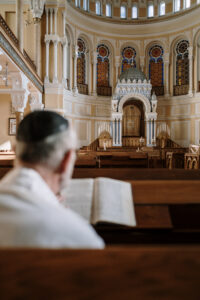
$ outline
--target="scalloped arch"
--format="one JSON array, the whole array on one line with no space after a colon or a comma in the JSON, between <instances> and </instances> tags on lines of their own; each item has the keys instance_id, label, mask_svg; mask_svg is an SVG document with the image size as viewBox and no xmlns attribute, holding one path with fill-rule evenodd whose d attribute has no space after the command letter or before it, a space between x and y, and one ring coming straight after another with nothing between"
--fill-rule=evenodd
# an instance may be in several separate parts
<instances>
[{"instance_id":1,"label":"scalloped arch","mask_svg":"<svg viewBox=\"0 0 200 300\"><path fill-rule=\"evenodd\" d=\"M147 98L143 95L135 93L131 93L129 94L128 94L124 96L120 99L120 101L118 105L118 112L122 112L122 109L125 102L133 98L137 100L140 100L144 105L145 109L145 113L150 113L151 111L151 107L149 99Z\"/></svg>"}]
</instances>

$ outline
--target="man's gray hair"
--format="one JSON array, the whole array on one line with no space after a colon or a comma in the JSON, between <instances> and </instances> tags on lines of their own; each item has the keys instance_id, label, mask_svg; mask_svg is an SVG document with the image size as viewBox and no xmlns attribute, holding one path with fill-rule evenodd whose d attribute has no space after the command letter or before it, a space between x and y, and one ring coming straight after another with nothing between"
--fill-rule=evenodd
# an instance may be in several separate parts
<instances>
[{"instance_id":1,"label":"man's gray hair","mask_svg":"<svg viewBox=\"0 0 200 300\"><path fill-rule=\"evenodd\" d=\"M45 166L54 170L58 168L65 154L72 149L76 149L77 146L76 135L70 126L67 129L61 132L53 134L40 141L34 142L26 142L17 140L16 147L16 156L18 160L29 163L34 164L40 164Z\"/></svg>"}]
</instances>

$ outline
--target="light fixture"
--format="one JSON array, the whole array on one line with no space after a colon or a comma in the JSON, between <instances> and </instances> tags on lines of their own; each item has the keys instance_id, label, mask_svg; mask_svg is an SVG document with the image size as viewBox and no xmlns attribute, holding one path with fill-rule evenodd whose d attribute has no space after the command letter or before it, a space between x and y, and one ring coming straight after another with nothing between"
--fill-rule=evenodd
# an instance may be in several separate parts
<instances>
[{"instance_id":1,"label":"light fixture","mask_svg":"<svg viewBox=\"0 0 200 300\"><path fill-rule=\"evenodd\" d=\"M3 81L5 82L5 86L8 86L8 62L6 62L5 66L5 70L2 66L1 64L0 67L0 76L1 76Z\"/></svg>"}]
</instances>

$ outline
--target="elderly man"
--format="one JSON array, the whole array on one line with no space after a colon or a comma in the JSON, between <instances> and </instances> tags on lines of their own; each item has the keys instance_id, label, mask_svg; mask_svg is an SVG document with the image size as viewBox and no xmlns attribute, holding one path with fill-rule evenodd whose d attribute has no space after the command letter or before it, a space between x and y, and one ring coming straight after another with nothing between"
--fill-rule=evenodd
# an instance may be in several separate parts
<instances>
[{"instance_id":1,"label":"elderly man","mask_svg":"<svg viewBox=\"0 0 200 300\"><path fill-rule=\"evenodd\" d=\"M76 138L74 133L70 127L68 121L57 113L48 111L35 111L24 118L18 127L16 147L17 166L0 182L0 246L7 247L34 247L57 248L104 248L104 241L98 236L91 226L80 217L68 208L63 207L58 200L61 190L69 180L71 176L75 159Z\"/></svg>"}]
</instances>

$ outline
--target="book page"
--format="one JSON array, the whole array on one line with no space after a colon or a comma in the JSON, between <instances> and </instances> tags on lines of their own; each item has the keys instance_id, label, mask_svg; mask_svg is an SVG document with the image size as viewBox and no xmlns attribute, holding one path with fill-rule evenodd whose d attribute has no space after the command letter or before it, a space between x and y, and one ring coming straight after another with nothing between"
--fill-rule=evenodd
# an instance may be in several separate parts
<instances>
[{"instance_id":1,"label":"book page","mask_svg":"<svg viewBox=\"0 0 200 300\"><path fill-rule=\"evenodd\" d=\"M92 218L92 223L94 224L98 222L110 222L130 226L136 226L136 222L134 209L132 193L131 184L123 181L106 178L96 178L94 182L94 199L92 211L93 211Z\"/></svg>"},{"instance_id":2,"label":"book page","mask_svg":"<svg viewBox=\"0 0 200 300\"><path fill-rule=\"evenodd\" d=\"M61 203L65 206L68 207L80 215L89 222L91 221L91 210L92 206L93 190L93 186L94 180L92 179L71 179L69 184L67 188L66 188L62 191L62 195L64 199L65 200Z\"/></svg>"}]
</instances>

